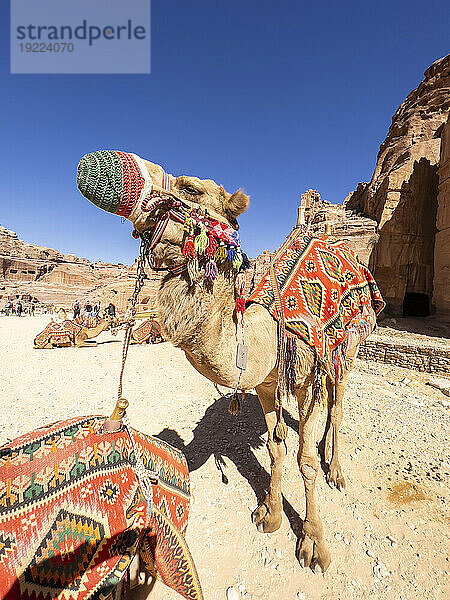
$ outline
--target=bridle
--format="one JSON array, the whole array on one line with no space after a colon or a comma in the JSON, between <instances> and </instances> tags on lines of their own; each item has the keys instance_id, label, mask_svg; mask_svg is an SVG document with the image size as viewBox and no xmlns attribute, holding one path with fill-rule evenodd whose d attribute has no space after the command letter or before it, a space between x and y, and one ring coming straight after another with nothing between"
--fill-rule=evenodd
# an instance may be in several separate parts
<instances>
[{"instance_id":1,"label":"bridle","mask_svg":"<svg viewBox=\"0 0 450 600\"><path fill-rule=\"evenodd\" d=\"M135 239L140 238L145 248L148 264L152 270L169 272L173 275L179 275L188 270L189 259L185 259L183 263L174 267L160 267L155 265L153 251L161 239L171 219L172 220L183 225L185 231L188 236L193 236L194 230L198 228L204 230L206 235L215 237L218 245L226 239L227 244L239 248L239 238L236 230L228 223L217 217L212 217L206 209L202 209L199 205L193 206L187 202L175 197L171 193L155 191L148 195L142 204L141 211L149 216L155 215L160 212L160 216L156 218L156 222L154 226L140 232L134 229L132 234ZM228 234L220 237L220 229ZM214 232L218 225L219 235ZM233 236L230 236L230 231L233 231Z\"/></svg>"},{"instance_id":2,"label":"bridle","mask_svg":"<svg viewBox=\"0 0 450 600\"><path fill-rule=\"evenodd\" d=\"M187 206L183 204L180 200L176 199L169 195L158 193L157 197L146 199L141 210L151 216L151 213L155 213L160 209L164 210L153 228L145 229L142 233L134 229L132 233L133 237L137 239L141 238L145 247L145 251L150 268L155 271L167 271L177 276L187 270L187 261L174 268L164 267L157 267L154 262L153 251L156 246L161 239L170 220L171 219L184 225L186 222L186 216ZM149 205L148 200L151 199L153 200Z\"/></svg>"}]
</instances>

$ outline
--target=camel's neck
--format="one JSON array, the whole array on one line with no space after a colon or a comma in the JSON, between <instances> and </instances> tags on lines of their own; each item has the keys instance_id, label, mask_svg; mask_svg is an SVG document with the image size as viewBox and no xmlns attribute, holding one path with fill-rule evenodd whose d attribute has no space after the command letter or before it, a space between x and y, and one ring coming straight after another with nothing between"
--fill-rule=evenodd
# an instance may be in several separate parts
<instances>
[{"instance_id":1,"label":"camel's neck","mask_svg":"<svg viewBox=\"0 0 450 600\"><path fill-rule=\"evenodd\" d=\"M105 330L109 323L105 320L101 319L95 328L85 328L89 339L95 337Z\"/></svg>"},{"instance_id":2,"label":"camel's neck","mask_svg":"<svg viewBox=\"0 0 450 600\"><path fill-rule=\"evenodd\" d=\"M237 325L235 311L234 278L220 273L211 291L203 291L198 285L190 286L184 276L166 277L162 280L158 295L158 310L160 323L170 341L182 349L193 366L206 377L219 384L234 387L239 373L235 363L236 359ZM248 367L243 377L242 385L243 389L249 389L262 382L276 362L276 326L267 310L257 305L252 306L246 313L245 322L245 342L249 347Z\"/></svg>"},{"instance_id":3,"label":"camel's neck","mask_svg":"<svg viewBox=\"0 0 450 600\"><path fill-rule=\"evenodd\" d=\"M185 276L167 277L162 280L158 295L159 313L161 324L173 344L188 352L195 352L199 345L199 341L210 337L216 341L226 332L231 332L234 338L236 327L233 317L234 305L234 278L229 278L220 273L211 292L204 290L198 285L189 285Z\"/></svg>"}]
</instances>

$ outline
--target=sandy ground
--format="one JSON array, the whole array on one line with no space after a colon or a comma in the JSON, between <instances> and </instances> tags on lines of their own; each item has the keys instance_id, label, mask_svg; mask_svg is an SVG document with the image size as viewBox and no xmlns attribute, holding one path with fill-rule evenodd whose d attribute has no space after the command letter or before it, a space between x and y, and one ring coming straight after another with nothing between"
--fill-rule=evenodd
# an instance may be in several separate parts
<instances>
[{"instance_id":1,"label":"sandy ground","mask_svg":"<svg viewBox=\"0 0 450 600\"><path fill-rule=\"evenodd\" d=\"M280 530L268 535L258 533L249 518L267 485L269 460L264 446L265 426L256 396L248 393L242 412L235 418L227 413L228 401L187 363L181 351L167 344L130 347L124 390L131 404L128 414L135 428L160 436L184 450L190 466L193 500L187 538L196 561L206 600L223 600L230 586L242 600L284 599L326 600L369 599L415 600L449 598L448 453L450 398L426 384L428 375L377 363L358 361L351 378L344 406L341 459L347 484L345 493L329 488L322 477L318 478L317 492L333 562L325 577L300 568L295 557L295 547L304 509L303 485L296 464L297 409L290 407L286 419L289 426L288 457L284 470L285 515ZM33 337L48 323L48 317L0 318L1 351L0 384L2 403L0 415L0 443L46 423L76 415L109 414L114 404L122 340L103 332L97 347L78 349L32 350ZM158 582L150 593L149 600L174 600L180 597Z\"/></svg>"}]
</instances>

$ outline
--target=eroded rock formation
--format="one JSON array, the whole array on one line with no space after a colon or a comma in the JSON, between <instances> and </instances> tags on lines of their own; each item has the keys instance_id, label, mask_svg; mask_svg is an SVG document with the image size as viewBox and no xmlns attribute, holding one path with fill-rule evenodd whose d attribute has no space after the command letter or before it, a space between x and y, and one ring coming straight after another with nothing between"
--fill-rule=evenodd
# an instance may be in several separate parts
<instances>
[{"instance_id":1,"label":"eroded rock formation","mask_svg":"<svg viewBox=\"0 0 450 600\"><path fill-rule=\"evenodd\" d=\"M435 264L439 265L448 260L442 255L445 233L435 249L436 219L439 177L438 170L441 159L441 136L448 117L450 105L450 55L433 63L425 72L423 82L411 92L395 113L386 139L381 145L374 173L370 183L361 183L345 202L345 208L364 214L378 223L379 240L370 257L370 265L388 305L388 311L392 314L425 316L433 311L432 301ZM440 208L441 229L448 228L448 209ZM448 184L442 183L441 196L448 193ZM439 203L448 204L448 196ZM439 283L436 294L442 294ZM440 177L446 178L443 169Z\"/></svg>"},{"instance_id":2,"label":"eroded rock formation","mask_svg":"<svg viewBox=\"0 0 450 600\"><path fill-rule=\"evenodd\" d=\"M437 313L450 322L450 116L442 131L442 138L440 164L438 173L439 179L439 187L436 226L437 230L435 240L434 265L434 291L433 298Z\"/></svg>"},{"instance_id":3,"label":"eroded rock formation","mask_svg":"<svg viewBox=\"0 0 450 600\"><path fill-rule=\"evenodd\" d=\"M13 300L20 296L25 303L46 304L58 304L70 306L76 298L81 298L90 292L95 294L96 288L112 282L129 272L129 267L124 265L117 265L98 262L92 263L86 259L77 257L73 255L64 255L56 250L35 245L24 242L17 237L16 233L0 226L0 306L4 305L8 299Z\"/></svg>"}]
</instances>

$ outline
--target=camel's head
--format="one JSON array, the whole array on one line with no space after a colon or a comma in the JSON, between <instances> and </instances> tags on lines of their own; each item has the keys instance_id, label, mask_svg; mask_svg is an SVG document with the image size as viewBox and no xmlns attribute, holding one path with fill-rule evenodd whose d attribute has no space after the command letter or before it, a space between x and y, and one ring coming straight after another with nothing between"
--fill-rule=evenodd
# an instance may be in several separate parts
<instances>
[{"instance_id":1,"label":"camel's head","mask_svg":"<svg viewBox=\"0 0 450 600\"><path fill-rule=\"evenodd\" d=\"M236 230L238 229L237 218L248 208L249 197L240 190L232 194L227 193L222 186L211 180L204 180L189 176L176 177L166 173L162 167L141 158L134 154L115 151L97 151L84 156L78 165L77 183L79 189L84 196L99 207L109 212L125 217L133 223L135 229L140 233L153 228L160 218L163 208L154 205L154 200L161 196L173 198L189 209L195 208L202 212L206 210L210 217ZM170 267L179 265L185 233L182 224L171 219L164 231L163 235L154 250L154 255L160 263Z\"/></svg>"}]
</instances>

